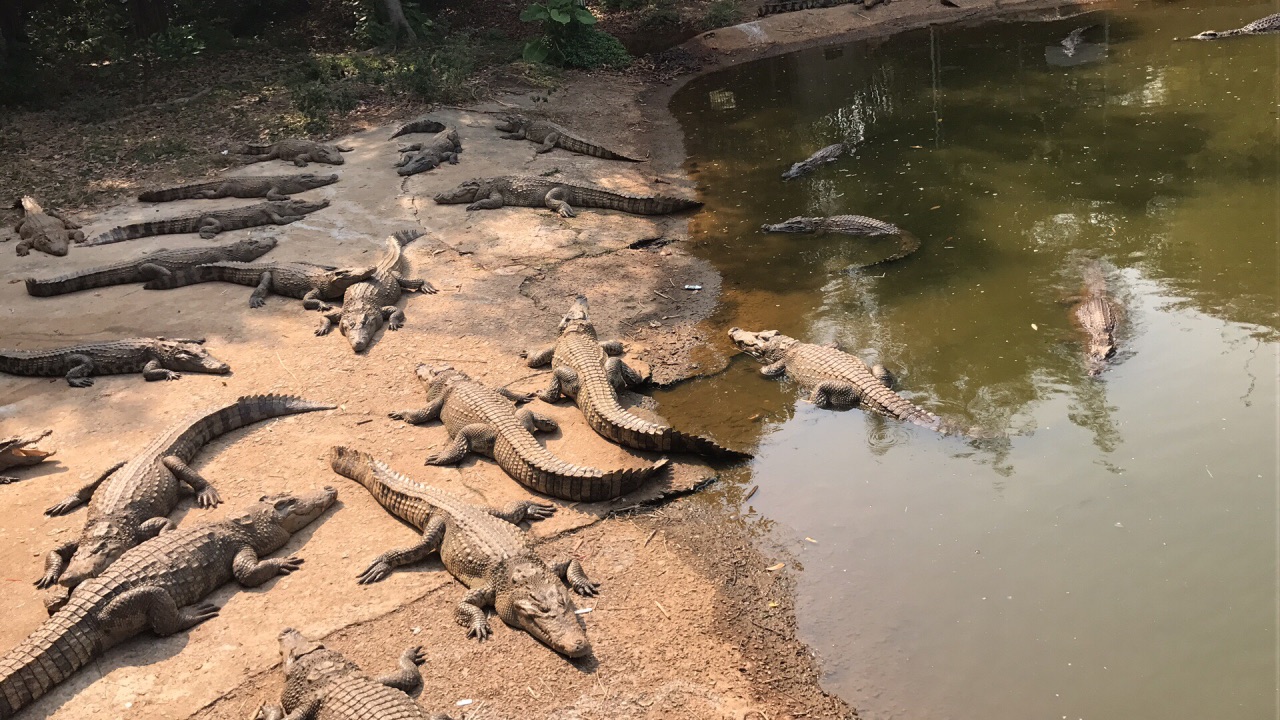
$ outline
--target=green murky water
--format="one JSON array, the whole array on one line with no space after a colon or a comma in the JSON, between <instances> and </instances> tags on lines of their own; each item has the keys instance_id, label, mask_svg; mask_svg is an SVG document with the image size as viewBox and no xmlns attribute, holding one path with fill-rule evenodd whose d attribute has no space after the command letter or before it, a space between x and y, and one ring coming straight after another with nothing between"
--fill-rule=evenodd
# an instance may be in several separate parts
<instances>
[{"instance_id":1,"label":"green murky water","mask_svg":"<svg viewBox=\"0 0 1280 720\"><path fill-rule=\"evenodd\" d=\"M759 442L759 457L737 480L761 488L750 504L789 530L781 534L799 556L802 633L823 657L827 683L871 718L1262 718L1277 713L1277 354L1280 205L1280 37L1257 37L1217 43L1172 43L1172 37L1234 27L1277 10L1269 4L1228 2L1200 8L1145 3L1060 21L924 30L877 42L822 48L746 65L695 80L673 100L707 209L694 219L694 252L716 263L726 280L716 327L773 328L811 342L833 341L897 370L904 392L931 411L1009 433L1008 442L969 443L851 412L822 411L802 401L795 387L759 378L756 361L738 355L723 374L660 394L664 414L732 441ZM1098 380L1087 378L1062 299L1078 289L1082 261L1100 258L1127 315L1118 363ZM849 274L845 266L890 254L884 240L760 234L759 225L796 215L865 214L899 224L923 240L921 251L903 261ZM790 164L841 138L861 141L856 153L790 184L778 177ZM1084 46L1068 57L1058 41L1088 23Z\"/></svg>"}]
</instances>

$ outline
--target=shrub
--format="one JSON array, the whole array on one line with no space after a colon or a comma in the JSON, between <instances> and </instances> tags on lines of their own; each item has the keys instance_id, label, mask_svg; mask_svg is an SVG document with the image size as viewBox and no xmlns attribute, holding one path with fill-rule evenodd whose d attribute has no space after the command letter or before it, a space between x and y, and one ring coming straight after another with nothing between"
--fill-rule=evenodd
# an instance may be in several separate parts
<instances>
[{"instance_id":1,"label":"shrub","mask_svg":"<svg viewBox=\"0 0 1280 720\"><path fill-rule=\"evenodd\" d=\"M549 62L569 67L588 68L605 67L616 68L625 67L630 61L630 56L617 38L595 29L596 17L575 0L546 0L529 5L519 18L526 22L540 22L543 26L543 35L525 45L523 54L525 59L534 62Z\"/></svg>"}]
</instances>

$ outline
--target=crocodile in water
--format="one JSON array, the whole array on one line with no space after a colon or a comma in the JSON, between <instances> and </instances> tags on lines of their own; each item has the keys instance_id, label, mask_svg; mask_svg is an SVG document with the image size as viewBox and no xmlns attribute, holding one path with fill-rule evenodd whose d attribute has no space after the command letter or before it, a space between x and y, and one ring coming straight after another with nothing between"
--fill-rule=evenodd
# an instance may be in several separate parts
<instances>
[{"instance_id":1,"label":"crocodile in water","mask_svg":"<svg viewBox=\"0 0 1280 720\"><path fill-rule=\"evenodd\" d=\"M703 206L699 201L663 196L632 196L592 187L566 183L544 177L522 176L502 176L469 180L451 190L437 194L434 199L437 204L452 204L469 203L466 210L495 209L506 206L547 207L564 217L576 216L574 207L601 208L643 215L656 215L674 213Z\"/></svg>"},{"instance_id":2,"label":"crocodile in water","mask_svg":"<svg viewBox=\"0 0 1280 720\"><path fill-rule=\"evenodd\" d=\"M338 174L320 175L308 173L304 174L277 176L255 176L232 177L144 192L139 195L138 200L146 202L163 202L184 199L215 199L227 197L246 198L264 198L268 200L288 200L287 196L307 191L337 182L339 178Z\"/></svg>"},{"instance_id":3,"label":"crocodile in water","mask_svg":"<svg viewBox=\"0 0 1280 720\"><path fill-rule=\"evenodd\" d=\"M565 128L549 121L532 119L515 113L504 117L495 128L504 133L501 137L510 140L528 140L540 145L537 153L546 153L558 147L574 153L583 154L599 158L635 162L643 162L604 147L592 141L581 138Z\"/></svg>"},{"instance_id":4,"label":"crocodile in water","mask_svg":"<svg viewBox=\"0 0 1280 720\"><path fill-rule=\"evenodd\" d=\"M823 148L819 150L805 160L794 164L782 174L784 180L796 179L812 171L825 164L833 162L843 155L847 148L845 143L837 143Z\"/></svg>"},{"instance_id":5,"label":"crocodile in water","mask_svg":"<svg viewBox=\"0 0 1280 720\"><path fill-rule=\"evenodd\" d=\"M354 351L359 353L367 349L377 331L385 321L389 330L397 330L405 323L405 313L396 306L403 291L435 293L436 289L426 281L406 279L398 270L402 256L402 246L424 234L415 230L402 230L386 239L386 254L378 263L371 277L348 288L343 295L343 308L329 312L315 334L320 335L328 334L336 324L341 333L346 336Z\"/></svg>"},{"instance_id":6,"label":"crocodile in water","mask_svg":"<svg viewBox=\"0 0 1280 720\"><path fill-rule=\"evenodd\" d=\"M166 532L131 549L101 575L80 585L67 604L0 660L0 720L7 720L115 645L148 629L160 636L172 635L218 616L219 607L201 601L233 578L243 587L258 587L275 577L299 570L301 557L261 558L283 547L295 533L321 516L336 500L336 491L329 487L321 491L266 496L241 512L219 521Z\"/></svg>"},{"instance_id":7,"label":"crocodile in water","mask_svg":"<svg viewBox=\"0 0 1280 720\"><path fill-rule=\"evenodd\" d=\"M253 156L247 162L251 163L277 159L289 161L300 167L304 167L310 162L340 165L344 164L343 152L350 152L352 148L339 145L329 145L302 139L288 139L269 144L247 144L237 151L239 154Z\"/></svg>"},{"instance_id":8,"label":"crocodile in water","mask_svg":"<svg viewBox=\"0 0 1280 720\"><path fill-rule=\"evenodd\" d=\"M620 341L600 342L589 316L587 299L579 295L560 324L560 337L554 345L527 353L527 363L531 368L550 364L553 372L549 387L537 396L552 404L567 396L575 400L590 427L604 437L627 447L654 452L689 452L711 457L740 459L749 458L750 454L726 449L710 439L682 432L668 426L647 421L625 410L618 401L617 390L641 384L643 380L639 373L625 364L619 356L624 352Z\"/></svg>"},{"instance_id":9,"label":"crocodile in water","mask_svg":"<svg viewBox=\"0 0 1280 720\"><path fill-rule=\"evenodd\" d=\"M275 247L278 242L273 238L244 239L228 245L171 250L163 249L134 260L124 261L105 266L84 270L46 279L26 278L26 289L30 296L46 297L109 286L149 281L170 276L175 272L202 264L221 261L249 261L257 259Z\"/></svg>"},{"instance_id":10,"label":"crocodile in water","mask_svg":"<svg viewBox=\"0 0 1280 720\"><path fill-rule=\"evenodd\" d=\"M1090 262L1083 270L1083 286L1079 297L1075 299L1071 311L1072 320L1086 336L1086 362L1088 374L1095 377L1106 369L1109 360L1116 352L1115 332L1118 324L1119 313L1118 305L1109 293L1104 271L1098 262Z\"/></svg>"},{"instance_id":11,"label":"crocodile in water","mask_svg":"<svg viewBox=\"0 0 1280 720\"><path fill-rule=\"evenodd\" d=\"M49 377L63 376L71 387L85 388L94 384L93 375L128 374L140 372L146 381L177 380L182 372L225 374L230 372L230 366L218 360L202 347L202 339L131 338L119 340L98 342L45 350L0 350L0 372L22 376Z\"/></svg>"},{"instance_id":12,"label":"crocodile in water","mask_svg":"<svg viewBox=\"0 0 1280 720\"><path fill-rule=\"evenodd\" d=\"M0 438L0 472L15 467L31 466L41 463L56 453L50 451L43 451L33 446L40 440L51 434L53 430L45 430L37 434ZM18 481L17 477L5 475L0 475L0 484L6 484Z\"/></svg>"},{"instance_id":13,"label":"crocodile in water","mask_svg":"<svg viewBox=\"0 0 1280 720\"><path fill-rule=\"evenodd\" d=\"M402 155L395 165L400 176L409 176L436 168L445 162L452 164L458 164L458 155L463 149L456 129L449 128L440 132L425 143L414 143L400 146L399 151Z\"/></svg>"},{"instance_id":14,"label":"crocodile in water","mask_svg":"<svg viewBox=\"0 0 1280 720\"><path fill-rule=\"evenodd\" d=\"M526 533L516 525L525 519L534 520L551 516L552 506L529 501L518 502L502 510L471 504L449 493L410 480L365 453L343 447L333 447L329 458L334 471L363 485L386 510L422 532L421 540L409 547L390 551L378 557L358 578L363 585L386 578L395 567L417 562L438 551L445 568L470 590L457 606L456 620L480 641L491 635L484 608L492 606L507 625L524 630L549 647L569 657L584 657L592 650L563 580L581 595L594 596L598 585L588 579L577 560L560 561L550 568L533 550Z\"/></svg>"},{"instance_id":15,"label":"crocodile in water","mask_svg":"<svg viewBox=\"0 0 1280 720\"><path fill-rule=\"evenodd\" d=\"M340 299L348 288L371 277L375 270L372 266L360 268L340 268L301 262L271 262L265 263L217 262L201 265L173 273L169 276L149 281L144 287L151 290L167 289L208 282L225 282L254 287L249 303L252 308L262 307L270 293L303 300L304 309L328 312L334 309L323 301Z\"/></svg>"},{"instance_id":16,"label":"crocodile in water","mask_svg":"<svg viewBox=\"0 0 1280 720\"><path fill-rule=\"evenodd\" d=\"M422 116L411 121L401 126L391 135L389 139L393 139L407 134L418 133L438 133L446 129L444 124L426 116Z\"/></svg>"},{"instance_id":17,"label":"crocodile in water","mask_svg":"<svg viewBox=\"0 0 1280 720\"><path fill-rule=\"evenodd\" d=\"M17 256L26 256L33 249L55 256L67 256L71 240L80 243L85 240L79 225L57 212L50 210L46 211L31 196L23 196L20 201L23 217L14 228L20 239L15 248Z\"/></svg>"},{"instance_id":18,"label":"crocodile in water","mask_svg":"<svg viewBox=\"0 0 1280 720\"><path fill-rule=\"evenodd\" d=\"M549 432L558 429L554 420L525 408L516 410L512 402L529 402L534 397L502 389L494 390L469 378L466 374L447 366L433 368L419 364L416 374L428 387L428 403L423 409L392 412L391 416L417 425L439 418L446 425L453 442L447 449L428 458L429 465L451 465L460 462L469 451L493 457L507 474L523 485L539 493L571 501L593 502L613 499L629 493L669 463L664 459L648 467L605 470L570 463L558 458L537 442L532 433L539 430Z\"/></svg>"},{"instance_id":19,"label":"crocodile in water","mask_svg":"<svg viewBox=\"0 0 1280 720\"><path fill-rule=\"evenodd\" d=\"M1268 34L1280 32L1280 12L1249 23L1239 28L1223 31L1205 31L1189 38L1191 40L1213 40L1238 36Z\"/></svg>"},{"instance_id":20,"label":"crocodile in water","mask_svg":"<svg viewBox=\"0 0 1280 720\"><path fill-rule=\"evenodd\" d=\"M762 231L773 233L831 233L864 236L878 236L891 235L899 237L899 247L897 251L885 258L853 267L867 267L899 260L913 254L920 246L920 241L913 235L890 223L868 217L856 215L840 215L827 217L794 217L779 223L762 225Z\"/></svg>"},{"instance_id":21,"label":"crocodile in water","mask_svg":"<svg viewBox=\"0 0 1280 720\"><path fill-rule=\"evenodd\" d=\"M143 222L114 228L95 237L86 243L87 247L108 244L150 236L170 234L197 233L204 239L209 239L221 232L273 224L284 225L303 219L307 214L329 207L329 200L311 201L292 199L281 201L270 201L257 204L167 219Z\"/></svg>"}]
</instances>

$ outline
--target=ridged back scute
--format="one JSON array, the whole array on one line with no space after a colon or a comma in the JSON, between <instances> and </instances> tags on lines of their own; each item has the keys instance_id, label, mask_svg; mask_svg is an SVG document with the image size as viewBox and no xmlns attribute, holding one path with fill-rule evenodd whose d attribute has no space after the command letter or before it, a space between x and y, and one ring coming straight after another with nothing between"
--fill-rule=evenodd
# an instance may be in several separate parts
<instances>
[{"instance_id":1,"label":"ridged back scute","mask_svg":"<svg viewBox=\"0 0 1280 720\"><path fill-rule=\"evenodd\" d=\"M85 611L85 601L73 599L71 603L57 612L17 646L0 658L0 718L7 720L75 673L103 651L103 636L95 618Z\"/></svg>"},{"instance_id":2,"label":"ridged back scute","mask_svg":"<svg viewBox=\"0 0 1280 720\"><path fill-rule=\"evenodd\" d=\"M165 188L154 189L141 192L138 196L138 200L144 202L163 202L188 197L195 192L216 188L222 184L223 180L212 180L203 182L187 184Z\"/></svg>"}]
</instances>

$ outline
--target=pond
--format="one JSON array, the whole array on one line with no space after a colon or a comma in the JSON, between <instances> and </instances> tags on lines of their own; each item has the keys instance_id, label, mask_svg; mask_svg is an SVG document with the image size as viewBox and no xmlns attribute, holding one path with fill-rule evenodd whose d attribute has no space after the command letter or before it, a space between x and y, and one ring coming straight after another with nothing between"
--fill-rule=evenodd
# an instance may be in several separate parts
<instances>
[{"instance_id":1,"label":"pond","mask_svg":"<svg viewBox=\"0 0 1280 720\"><path fill-rule=\"evenodd\" d=\"M732 499L758 484L749 505L780 528L776 537L796 555L801 633L822 659L826 684L870 718L967 718L1271 717L1277 709L1277 331L1280 326L1279 39L1273 35L1209 43L1172 41L1205 30L1234 28L1275 11L1271 4L1222 2L1206 8L1141 2L1054 21L919 30L883 40L814 49L736 67L695 79L672 100L705 208L692 221L691 251L713 262L725 277L713 351L731 358L725 372L658 393L661 409L673 422L760 450L719 492ZM1004 440L966 440L862 413L818 409L792 384L762 378L756 360L735 354L723 330L777 330L807 342L832 343L896 371L902 393L931 412L998 433ZM1123 316L1118 355L1099 377L1089 377L1067 305L1088 262L1100 262ZM894 252L894 239L760 233L759 227L791 216L862 214L897 224L921 240L921 249L903 260L850 270ZM798 180L783 182L781 172L819 148L840 141L856 143L855 152ZM1082 44L1068 54L1060 41L1082 26Z\"/></svg>"}]
</instances>

